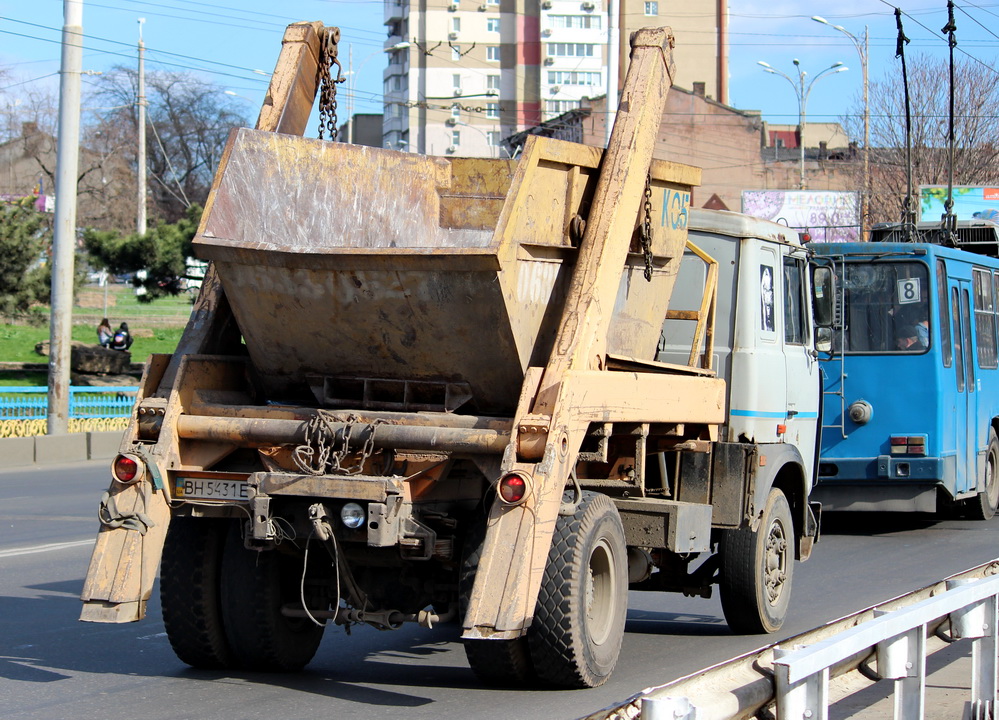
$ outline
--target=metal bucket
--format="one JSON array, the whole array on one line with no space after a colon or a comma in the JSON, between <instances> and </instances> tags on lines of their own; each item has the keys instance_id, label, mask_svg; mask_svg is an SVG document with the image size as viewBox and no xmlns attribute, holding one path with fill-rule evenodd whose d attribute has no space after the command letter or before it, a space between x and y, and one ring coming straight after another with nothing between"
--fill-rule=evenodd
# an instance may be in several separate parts
<instances>
[{"instance_id":1,"label":"metal bucket","mask_svg":"<svg viewBox=\"0 0 999 720\"><path fill-rule=\"evenodd\" d=\"M545 363L551 348L576 252L568 230L575 215L586 218L602 150L534 137L519 161L433 157L242 129L231 134L195 243L198 256L214 262L267 398L290 401L319 385L345 387L351 380L398 381L466 387L468 411L509 414L515 406L527 366ZM654 273L652 282L645 281L643 256L632 254L622 276L607 349L610 353L652 360L685 238L685 204L682 219L670 214L670 193L689 193L692 168L657 162L653 168Z\"/></svg>"}]
</instances>

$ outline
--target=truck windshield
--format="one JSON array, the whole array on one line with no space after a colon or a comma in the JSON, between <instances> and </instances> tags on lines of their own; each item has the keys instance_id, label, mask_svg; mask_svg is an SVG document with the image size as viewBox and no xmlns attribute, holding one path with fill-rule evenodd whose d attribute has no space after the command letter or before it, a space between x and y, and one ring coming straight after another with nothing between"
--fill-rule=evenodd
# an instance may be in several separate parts
<instances>
[{"instance_id":1,"label":"truck windshield","mask_svg":"<svg viewBox=\"0 0 999 720\"><path fill-rule=\"evenodd\" d=\"M915 261L876 261L848 262L844 264L836 263L836 270L843 293L843 333L834 333L834 350L848 353L911 353L924 352L929 348L930 326L928 270L926 264Z\"/></svg>"}]
</instances>

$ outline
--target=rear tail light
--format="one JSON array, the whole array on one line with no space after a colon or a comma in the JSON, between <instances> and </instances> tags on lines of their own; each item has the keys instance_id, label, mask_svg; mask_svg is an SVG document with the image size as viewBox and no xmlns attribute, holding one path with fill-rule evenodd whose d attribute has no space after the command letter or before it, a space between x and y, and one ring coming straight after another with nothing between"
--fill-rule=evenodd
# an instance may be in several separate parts
<instances>
[{"instance_id":1,"label":"rear tail light","mask_svg":"<svg viewBox=\"0 0 999 720\"><path fill-rule=\"evenodd\" d=\"M128 484L136 482L142 479L144 472L144 466L139 458L132 454L118 454L112 464L112 474L115 480L123 484Z\"/></svg>"},{"instance_id":2,"label":"rear tail light","mask_svg":"<svg viewBox=\"0 0 999 720\"><path fill-rule=\"evenodd\" d=\"M527 474L513 473L509 473L501 478L498 484L497 488L500 499L506 504L515 505L524 501L530 495L530 478Z\"/></svg>"},{"instance_id":3,"label":"rear tail light","mask_svg":"<svg viewBox=\"0 0 999 720\"><path fill-rule=\"evenodd\" d=\"M913 455L926 456L926 444L927 440L926 436L890 436L890 451L892 455Z\"/></svg>"}]
</instances>

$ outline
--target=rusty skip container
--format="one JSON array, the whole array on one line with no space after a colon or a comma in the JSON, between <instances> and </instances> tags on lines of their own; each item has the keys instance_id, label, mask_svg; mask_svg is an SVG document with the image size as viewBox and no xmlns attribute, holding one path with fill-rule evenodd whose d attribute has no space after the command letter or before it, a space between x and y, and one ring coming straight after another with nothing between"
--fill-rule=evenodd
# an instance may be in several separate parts
<instances>
[{"instance_id":1,"label":"rusty skip container","mask_svg":"<svg viewBox=\"0 0 999 720\"><path fill-rule=\"evenodd\" d=\"M508 415L515 407L527 367L544 364L551 351L576 250L596 183L602 150L545 138L531 137L519 161L432 157L239 128L231 133L194 246L200 258L213 260L266 395L271 401L316 396L322 405L412 410L438 408ZM647 218L653 227L650 283L638 234L647 217L639 217L616 299L607 348L610 354L652 360L684 244L691 186L699 182L700 169L654 160Z\"/></svg>"}]
</instances>

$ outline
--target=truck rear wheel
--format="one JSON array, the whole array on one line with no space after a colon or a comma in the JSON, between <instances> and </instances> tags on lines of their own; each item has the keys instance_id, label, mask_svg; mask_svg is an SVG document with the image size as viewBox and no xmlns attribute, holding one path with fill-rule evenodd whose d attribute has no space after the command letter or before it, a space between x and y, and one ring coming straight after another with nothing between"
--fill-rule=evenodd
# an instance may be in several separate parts
<instances>
[{"instance_id":1,"label":"truck rear wheel","mask_svg":"<svg viewBox=\"0 0 999 720\"><path fill-rule=\"evenodd\" d=\"M227 538L222 557L222 571L221 604L226 636L233 655L234 664L243 669L272 672L299 671L314 657L325 629L306 618L292 618L282 615L281 608L287 604L300 606L300 579L302 571L302 559L273 550L258 552L244 548L240 523L233 523Z\"/></svg>"},{"instance_id":2,"label":"truck rear wheel","mask_svg":"<svg viewBox=\"0 0 999 720\"><path fill-rule=\"evenodd\" d=\"M755 532L750 529L729 530L722 533L720 547L721 562L720 595L725 618L733 632L740 634L757 634L774 632L783 625L789 605L794 558L794 530L788 501L781 490L772 488L767 499L759 527Z\"/></svg>"},{"instance_id":3,"label":"truck rear wheel","mask_svg":"<svg viewBox=\"0 0 999 720\"><path fill-rule=\"evenodd\" d=\"M223 626L220 599L221 558L229 522L212 519L194 519L179 517L171 521L163 549L160 576L160 595L163 619L167 636L173 650L182 662L199 669L222 669L230 666L231 654Z\"/></svg>"},{"instance_id":4,"label":"truck rear wheel","mask_svg":"<svg viewBox=\"0 0 999 720\"><path fill-rule=\"evenodd\" d=\"M540 679L552 685L575 688L599 686L609 678L617 662L623 638L627 609L627 554L623 526L616 507L607 496L586 491L574 516L558 518L537 604L534 619L527 636L535 669Z\"/></svg>"},{"instance_id":5,"label":"truck rear wheel","mask_svg":"<svg viewBox=\"0 0 999 720\"><path fill-rule=\"evenodd\" d=\"M989 437L989 442L984 465L984 489L968 502L967 512L970 518L976 520L990 520L995 516L999 502L999 478L996 473L999 469L999 441L994 430L990 428Z\"/></svg>"}]
</instances>

